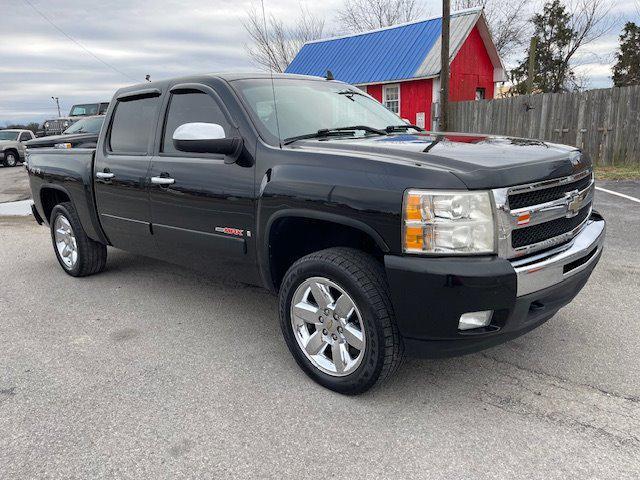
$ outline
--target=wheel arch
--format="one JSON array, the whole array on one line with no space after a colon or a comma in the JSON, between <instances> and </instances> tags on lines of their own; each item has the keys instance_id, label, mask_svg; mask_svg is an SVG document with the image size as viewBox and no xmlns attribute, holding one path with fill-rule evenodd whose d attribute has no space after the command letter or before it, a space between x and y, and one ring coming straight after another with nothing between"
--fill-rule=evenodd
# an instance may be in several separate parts
<instances>
[{"instance_id":1,"label":"wheel arch","mask_svg":"<svg viewBox=\"0 0 640 480\"><path fill-rule=\"evenodd\" d=\"M69 202L73 204L75 209L75 205L71 195L66 189L58 185L52 184L41 185L39 192L39 199L42 210L42 218L49 224L51 213L55 205L65 202Z\"/></svg>"},{"instance_id":2,"label":"wheel arch","mask_svg":"<svg viewBox=\"0 0 640 480\"><path fill-rule=\"evenodd\" d=\"M304 255L329 247L348 246L358 248L380 257L391 250L380 234L369 225L361 221L341 215L325 212L301 209L286 209L274 213L267 222L262 237L260 257L263 281L270 290L277 292L283 277L289 266ZM333 228L331 232L322 229Z\"/></svg>"}]
</instances>

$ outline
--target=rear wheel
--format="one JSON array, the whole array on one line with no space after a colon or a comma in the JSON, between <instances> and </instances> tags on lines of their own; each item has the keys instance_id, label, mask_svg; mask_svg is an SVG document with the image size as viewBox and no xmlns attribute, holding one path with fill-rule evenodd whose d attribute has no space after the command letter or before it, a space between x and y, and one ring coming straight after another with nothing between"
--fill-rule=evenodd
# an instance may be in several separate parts
<instances>
[{"instance_id":1,"label":"rear wheel","mask_svg":"<svg viewBox=\"0 0 640 480\"><path fill-rule=\"evenodd\" d=\"M105 268L107 252L106 246L89 238L84 231L81 225L76 210L70 202L66 202L57 205L53 208L50 219L51 235L55 254L64 271L71 276L80 277L100 272Z\"/></svg>"},{"instance_id":2,"label":"rear wheel","mask_svg":"<svg viewBox=\"0 0 640 480\"><path fill-rule=\"evenodd\" d=\"M14 167L17 165L18 161L18 154L13 151L6 151L4 155L4 160L3 162L4 166L9 167Z\"/></svg>"},{"instance_id":3,"label":"rear wheel","mask_svg":"<svg viewBox=\"0 0 640 480\"><path fill-rule=\"evenodd\" d=\"M332 248L305 256L293 264L285 276L280 292L280 311L281 327L287 344L296 361L307 375L325 387L341 393L354 394L362 393L395 371L402 359L403 347L395 322L383 266L372 257L358 250L346 248Z\"/></svg>"}]
</instances>

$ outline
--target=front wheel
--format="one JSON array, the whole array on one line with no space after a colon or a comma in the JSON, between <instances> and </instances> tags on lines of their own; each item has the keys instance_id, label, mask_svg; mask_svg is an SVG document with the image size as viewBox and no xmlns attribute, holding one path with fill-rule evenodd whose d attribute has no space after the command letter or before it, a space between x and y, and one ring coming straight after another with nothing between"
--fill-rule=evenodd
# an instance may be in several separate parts
<instances>
[{"instance_id":1,"label":"front wheel","mask_svg":"<svg viewBox=\"0 0 640 480\"><path fill-rule=\"evenodd\" d=\"M376 259L358 250L347 248L331 248L305 256L293 264L286 274L282 284L279 297L281 327L288 347L299 365L312 379L329 389L346 394L359 394L369 389L377 382L390 376L402 361L403 345L396 325L383 267Z\"/></svg>"},{"instance_id":2,"label":"front wheel","mask_svg":"<svg viewBox=\"0 0 640 480\"><path fill-rule=\"evenodd\" d=\"M106 246L89 238L84 231L76 211L70 201L56 205L53 209L50 218L51 235L55 254L64 271L68 274L75 277L87 276L102 271L106 264L107 251Z\"/></svg>"}]
</instances>

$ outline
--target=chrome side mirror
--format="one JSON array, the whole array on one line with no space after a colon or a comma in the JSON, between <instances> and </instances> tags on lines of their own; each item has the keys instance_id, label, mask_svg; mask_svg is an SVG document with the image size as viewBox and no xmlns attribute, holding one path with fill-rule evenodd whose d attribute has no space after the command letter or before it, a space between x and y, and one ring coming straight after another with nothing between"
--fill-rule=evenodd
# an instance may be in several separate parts
<instances>
[{"instance_id":1,"label":"chrome side mirror","mask_svg":"<svg viewBox=\"0 0 640 480\"><path fill-rule=\"evenodd\" d=\"M219 154L225 155L225 163L234 163L241 151L243 145L243 141L241 137L227 137L223 127L221 125L213 123L194 122L184 124L178 127L173 134L173 143L177 150L185 152Z\"/></svg>"}]
</instances>

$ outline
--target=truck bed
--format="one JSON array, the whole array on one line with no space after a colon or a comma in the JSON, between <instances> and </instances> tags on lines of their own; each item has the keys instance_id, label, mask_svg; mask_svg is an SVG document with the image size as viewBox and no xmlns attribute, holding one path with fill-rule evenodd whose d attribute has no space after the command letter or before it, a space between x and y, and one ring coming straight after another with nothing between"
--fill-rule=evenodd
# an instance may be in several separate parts
<instances>
[{"instance_id":1,"label":"truck bed","mask_svg":"<svg viewBox=\"0 0 640 480\"><path fill-rule=\"evenodd\" d=\"M30 184L34 202L39 211L45 213L43 220L48 223L47 215L50 211L49 205L43 204L43 190L56 190L67 193L78 212L82 224L89 237L95 240L103 241L104 239L97 215L96 210L94 190L92 178L95 154L96 148L77 148L67 149L45 148L39 148L27 151L27 169L30 174Z\"/></svg>"}]
</instances>

